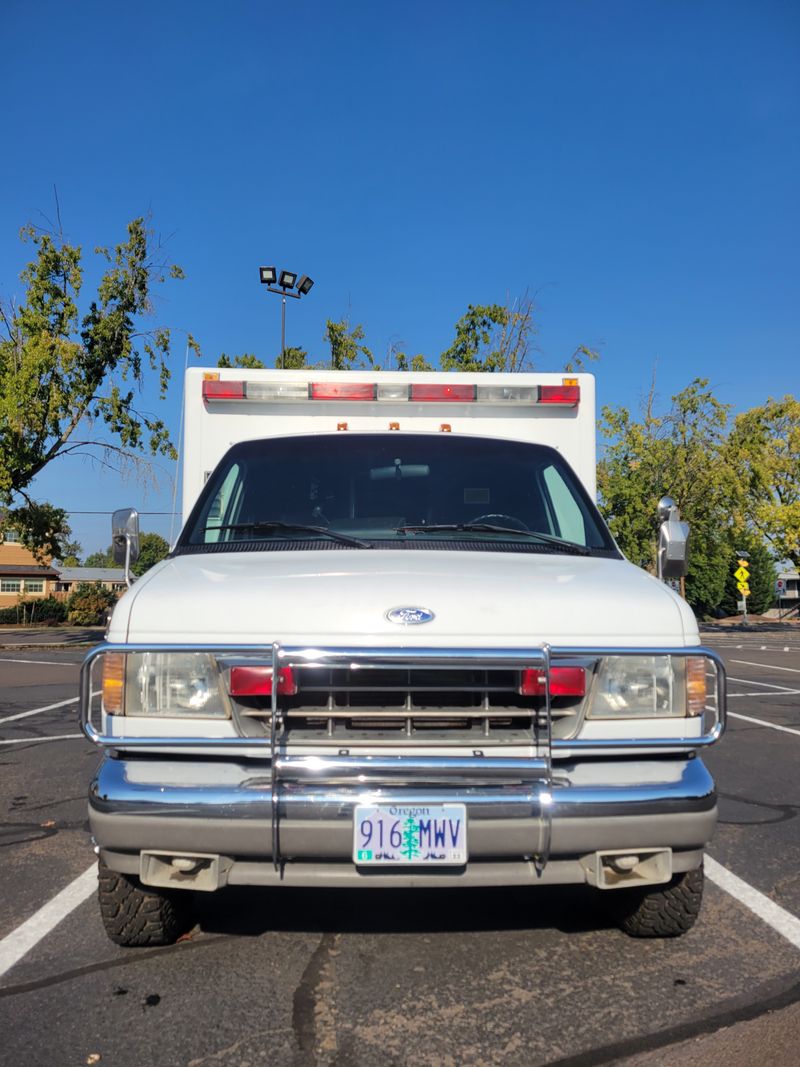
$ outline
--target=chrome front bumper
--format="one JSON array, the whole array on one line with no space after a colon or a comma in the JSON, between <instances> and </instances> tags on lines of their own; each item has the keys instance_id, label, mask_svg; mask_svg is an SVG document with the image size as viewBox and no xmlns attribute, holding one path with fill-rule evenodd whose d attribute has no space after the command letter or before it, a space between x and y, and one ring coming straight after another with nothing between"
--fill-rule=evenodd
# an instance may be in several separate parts
<instances>
[{"instance_id":1,"label":"chrome front bumper","mask_svg":"<svg viewBox=\"0 0 800 1067\"><path fill-rule=\"evenodd\" d=\"M393 885L513 884L587 882L603 850L669 851L672 872L698 866L717 819L713 781L695 752L714 743L725 729L725 673L719 657L705 648L559 649L544 645L528 649L362 648L303 649L270 645L273 684L269 736L259 739L241 736L122 736L100 732L92 723L92 667L106 652L148 652L150 645L100 645L88 654L81 672L80 708L84 733L107 752L90 790L90 824L102 858L113 869L146 877L150 866L190 855L207 857L215 872L215 884ZM532 711L535 755L530 758L495 756L469 750L456 756L378 755L305 756L288 751L277 693L280 666L357 664L364 669L424 665L437 669L478 665L486 671L537 665L545 677L542 724ZM550 695L550 662L579 653L583 655L704 655L717 677L713 724L700 736L553 739ZM363 802L464 803L467 809L469 863L460 870L424 869L365 873L352 863L353 807ZM264 646L224 647L206 652L264 653ZM162 645L159 652L198 651L195 645Z\"/></svg>"},{"instance_id":2,"label":"chrome front bumper","mask_svg":"<svg viewBox=\"0 0 800 1067\"><path fill-rule=\"evenodd\" d=\"M633 760L579 761L558 766L551 782L510 784L481 781L394 786L353 780L289 780L281 787L279 803L279 870L274 870L272 777L262 761L117 759L106 757L90 788L90 825L104 861L114 869L138 874L140 853L153 850L175 855L200 854L223 857L226 884L430 885L558 883L587 881L587 858L603 850L671 849L675 871L700 865L703 848L713 833L717 815L714 782L700 759L681 757ZM361 872L351 863L353 807L364 800L410 804L461 802L467 806L469 862L465 869L451 872L421 870L386 873ZM548 856L547 866L536 860Z\"/></svg>"}]
</instances>

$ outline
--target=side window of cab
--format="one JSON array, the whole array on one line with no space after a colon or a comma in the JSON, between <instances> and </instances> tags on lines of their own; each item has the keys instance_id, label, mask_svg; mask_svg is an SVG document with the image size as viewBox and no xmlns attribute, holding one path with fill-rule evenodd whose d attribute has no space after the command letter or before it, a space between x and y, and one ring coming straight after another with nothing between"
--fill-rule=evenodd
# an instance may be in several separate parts
<instances>
[{"instance_id":1,"label":"side window of cab","mask_svg":"<svg viewBox=\"0 0 800 1067\"><path fill-rule=\"evenodd\" d=\"M586 544L586 528L583 514L579 504L574 495L555 466L550 465L544 468L542 475L546 490L551 518L554 527L553 532L556 536L581 544Z\"/></svg>"},{"instance_id":2,"label":"side window of cab","mask_svg":"<svg viewBox=\"0 0 800 1067\"><path fill-rule=\"evenodd\" d=\"M214 543L231 539L231 531L221 528L237 521L241 501L243 480L240 465L234 462L231 466L219 488L209 501L204 519L204 543Z\"/></svg>"}]
</instances>

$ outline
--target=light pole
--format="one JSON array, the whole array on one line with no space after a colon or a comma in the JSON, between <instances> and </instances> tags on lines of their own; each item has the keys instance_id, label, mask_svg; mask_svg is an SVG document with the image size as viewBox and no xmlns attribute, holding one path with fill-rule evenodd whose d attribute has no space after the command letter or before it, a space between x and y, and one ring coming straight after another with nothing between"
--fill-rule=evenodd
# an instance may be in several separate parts
<instances>
[{"instance_id":1,"label":"light pole","mask_svg":"<svg viewBox=\"0 0 800 1067\"><path fill-rule=\"evenodd\" d=\"M297 282L297 272L282 270L278 271L274 266L261 266L259 270L260 282L266 286L268 291L275 293L282 298L280 367L284 370L285 348L285 324L286 300L287 296L298 299L309 293L315 283L306 275L302 275ZM296 285L298 292L292 292Z\"/></svg>"}]
</instances>

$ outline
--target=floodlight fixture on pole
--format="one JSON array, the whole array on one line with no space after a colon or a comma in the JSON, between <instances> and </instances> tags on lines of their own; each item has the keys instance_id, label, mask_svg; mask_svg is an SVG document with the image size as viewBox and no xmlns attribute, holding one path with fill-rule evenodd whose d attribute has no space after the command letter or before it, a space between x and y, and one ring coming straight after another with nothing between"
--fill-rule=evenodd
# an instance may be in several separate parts
<instances>
[{"instance_id":1,"label":"floodlight fixture on pole","mask_svg":"<svg viewBox=\"0 0 800 1067\"><path fill-rule=\"evenodd\" d=\"M284 366L285 350L285 313L287 296L298 299L309 293L314 283L307 275L302 275L299 282L297 272L282 269L278 271L274 266L261 266L259 270L260 282L266 286L268 291L275 293L282 297L281 336L281 344L280 365L282 370ZM299 292L292 292L296 284Z\"/></svg>"}]
</instances>

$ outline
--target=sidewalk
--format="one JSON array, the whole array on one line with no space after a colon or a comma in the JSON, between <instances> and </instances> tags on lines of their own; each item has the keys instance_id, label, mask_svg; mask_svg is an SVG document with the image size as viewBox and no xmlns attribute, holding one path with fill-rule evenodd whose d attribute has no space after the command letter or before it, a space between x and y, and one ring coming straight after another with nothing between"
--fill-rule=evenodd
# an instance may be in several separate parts
<instances>
[{"instance_id":1,"label":"sidewalk","mask_svg":"<svg viewBox=\"0 0 800 1067\"><path fill-rule=\"evenodd\" d=\"M740 615L716 620L703 621L698 624L701 632L715 632L722 633L733 632L756 633L773 633L800 634L800 619L795 618L791 620L787 619L780 620L770 616L749 616L746 625L743 621L743 617Z\"/></svg>"}]
</instances>

